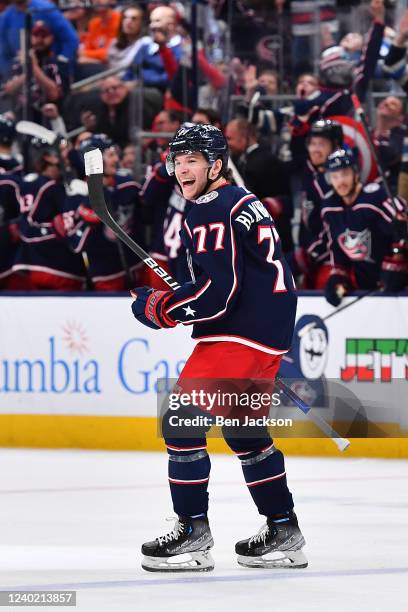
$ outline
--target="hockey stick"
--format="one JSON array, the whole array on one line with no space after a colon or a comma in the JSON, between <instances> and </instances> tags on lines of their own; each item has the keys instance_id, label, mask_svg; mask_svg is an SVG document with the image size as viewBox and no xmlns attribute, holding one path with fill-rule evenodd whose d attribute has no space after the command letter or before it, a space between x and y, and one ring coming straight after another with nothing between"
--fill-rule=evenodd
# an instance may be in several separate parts
<instances>
[{"instance_id":1,"label":"hockey stick","mask_svg":"<svg viewBox=\"0 0 408 612\"><path fill-rule=\"evenodd\" d=\"M85 153L85 172L88 178L88 189L91 206L99 218L134 252L172 289L177 289L181 286L158 265L156 261L152 258L123 231L113 218L106 202L103 190L103 157L100 149L94 149ZM307 404L278 377L276 377L276 382L279 388L301 409L304 414L308 415L311 419L325 434L329 436L340 450L343 451L350 445L349 441L340 437L322 417L314 412Z\"/></svg>"},{"instance_id":2,"label":"hockey stick","mask_svg":"<svg viewBox=\"0 0 408 612\"><path fill-rule=\"evenodd\" d=\"M350 441L340 436L320 415L316 410L309 406L287 385L283 381L280 377L276 377L275 382L276 386L292 401L296 404L299 409L324 433L330 438L331 438L341 452L345 451L350 445Z\"/></svg>"},{"instance_id":3,"label":"hockey stick","mask_svg":"<svg viewBox=\"0 0 408 612\"><path fill-rule=\"evenodd\" d=\"M85 153L84 157L85 161L85 172L87 176L90 204L97 215L126 245L172 289L178 289L180 286L154 259L150 257L146 251L133 241L114 219L105 200L103 188L103 158L100 149L94 149Z\"/></svg>"},{"instance_id":4,"label":"hockey stick","mask_svg":"<svg viewBox=\"0 0 408 612\"><path fill-rule=\"evenodd\" d=\"M22 120L16 123L16 131L20 134L35 137L44 140L47 144L52 145L59 140L68 140L76 136L86 130L82 126L69 132L65 136L48 129L41 125L31 121Z\"/></svg>"},{"instance_id":5,"label":"hockey stick","mask_svg":"<svg viewBox=\"0 0 408 612\"><path fill-rule=\"evenodd\" d=\"M364 298L374 294L380 291L379 287L365 292L359 296L351 302L342 306L338 308L328 315L322 318L322 322L326 321L332 317L349 308ZM314 322L307 324L298 331L298 337L302 338L306 334L317 325L317 322Z\"/></svg>"},{"instance_id":6,"label":"hockey stick","mask_svg":"<svg viewBox=\"0 0 408 612\"><path fill-rule=\"evenodd\" d=\"M388 198L396 213L398 213L388 181L386 177L370 134L370 130L365 113L358 96L355 93L350 96L358 119L362 126L369 146L370 151L376 163L379 175L381 179Z\"/></svg>"}]
</instances>

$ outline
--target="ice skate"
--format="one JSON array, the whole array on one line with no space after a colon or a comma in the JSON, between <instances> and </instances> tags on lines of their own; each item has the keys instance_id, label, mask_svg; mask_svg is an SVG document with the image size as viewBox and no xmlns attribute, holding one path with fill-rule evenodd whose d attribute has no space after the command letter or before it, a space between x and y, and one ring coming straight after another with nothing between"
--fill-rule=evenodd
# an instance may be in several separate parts
<instances>
[{"instance_id":1,"label":"ice skate","mask_svg":"<svg viewBox=\"0 0 408 612\"><path fill-rule=\"evenodd\" d=\"M304 554L301 550L305 543L304 538L299 528L296 516L293 512L288 521L282 522L275 522L270 518L267 519L267 523L261 528L257 534L248 539L240 541L236 544L235 549L238 556L237 560L239 564L246 567L267 568L303 568L307 567L308 563Z\"/></svg>"},{"instance_id":2,"label":"ice skate","mask_svg":"<svg viewBox=\"0 0 408 612\"><path fill-rule=\"evenodd\" d=\"M197 518L183 517L179 516L172 531L164 536L160 537L155 540L142 545L142 552L144 556L142 562L142 568L148 571L166 572L197 571L211 571L214 567L214 561L210 553L210 549L214 544L207 517Z\"/></svg>"}]
</instances>

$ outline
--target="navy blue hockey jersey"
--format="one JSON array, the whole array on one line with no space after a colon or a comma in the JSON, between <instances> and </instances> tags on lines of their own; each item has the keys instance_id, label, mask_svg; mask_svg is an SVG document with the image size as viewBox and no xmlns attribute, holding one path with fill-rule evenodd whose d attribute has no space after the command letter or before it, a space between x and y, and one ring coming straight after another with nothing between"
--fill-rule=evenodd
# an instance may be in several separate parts
<instances>
[{"instance_id":1,"label":"navy blue hockey jersey","mask_svg":"<svg viewBox=\"0 0 408 612\"><path fill-rule=\"evenodd\" d=\"M321 263L328 261L329 255L327 244L327 235L324 229L320 214L321 208L321 203L325 195L330 191L330 187L327 182L325 177L325 173L318 171L308 159L303 170L302 181L301 216L299 235L299 246L305 249L314 261Z\"/></svg>"},{"instance_id":2,"label":"navy blue hockey jersey","mask_svg":"<svg viewBox=\"0 0 408 612\"><path fill-rule=\"evenodd\" d=\"M234 341L273 354L281 354L289 350L293 332L297 300L293 277L283 256L280 240L273 220L267 210L257 197L245 189L229 185L225 185L200 197L193 205L181 231L181 238L186 248L191 270L192 280L176 290L166 303L166 311L172 319L186 325L194 324L192 337L204 341Z\"/></svg>"},{"instance_id":3,"label":"navy blue hockey jersey","mask_svg":"<svg viewBox=\"0 0 408 612\"><path fill-rule=\"evenodd\" d=\"M321 213L323 221L328 231L330 255L330 261L335 271L348 274L355 279L358 288L365 289L375 288L379 279L381 264L385 256L390 255L393 236L392 222L395 215L394 209L383 188L377 183L369 183L364 187L351 205L345 205L342 200L334 191L330 191L323 200ZM395 204L400 211L404 211L404 204L395 198Z\"/></svg>"},{"instance_id":4,"label":"navy blue hockey jersey","mask_svg":"<svg viewBox=\"0 0 408 612\"><path fill-rule=\"evenodd\" d=\"M16 255L14 270L28 270L49 272L77 280L83 280L83 267L81 259L70 250L62 238L55 230L54 221L55 217L62 213L65 191L63 184L42 175L30 174L25 176L21 184L20 213L20 226L21 242Z\"/></svg>"},{"instance_id":5,"label":"navy blue hockey jersey","mask_svg":"<svg viewBox=\"0 0 408 612\"><path fill-rule=\"evenodd\" d=\"M101 222L89 222L79 212L81 206L91 210L88 193L87 184L83 181L75 179L68 188L64 206L64 215L68 241L72 250L76 253L86 251L89 262L89 272L94 281L103 281L124 276L124 258L129 269L134 268L141 263L138 257L127 247L121 244L113 232ZM120 171L114 176L110 185L104 187L105 197L110 203L113 214L121 227L139 244L143 244L141 232L139 197L140 186L127 171Z\"/></svg>"},{"instance_id":6,"label":"navy blue hockey jersey","mask_svg":"<svg viewBox=\"0 0 408 612\"><path fill-rule=\"evenodd\" d=\"M19 178L13 174L0 174L0 280L11 273L14 261L18 243L15 239L14 232L11 231L11 226L17 223L20 209L20 197Z\"/></svg>"},{"instance_id":7,"label":"navy blue hockey jersey","mask_svg":"<svg viewBox=\"0 0 408 612\"><path fill-rule=\"evenodd\" d=\"M167 261L171 275L180 283L184 282L190 278L186 257L185 249L180 237L180 233L185 217L190 209L192 204L183 197L174 176L169 176L163 163L158 163L145 183L140 193L152 224L152 239L149 250L154 259Z\"/></svg>"}]
</instances>

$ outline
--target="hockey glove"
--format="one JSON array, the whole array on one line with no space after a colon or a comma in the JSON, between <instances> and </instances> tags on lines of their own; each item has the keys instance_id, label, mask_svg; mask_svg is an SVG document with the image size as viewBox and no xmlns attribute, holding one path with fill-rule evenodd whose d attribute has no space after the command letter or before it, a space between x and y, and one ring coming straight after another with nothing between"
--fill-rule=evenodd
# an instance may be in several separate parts
<instances>
[{"instance_id":1,"label":"hockey glove","mask_svg":"<svg viewBox=\"0 0 408 612\"><path fill-rule=\"evenodd\" d=\"M403 290L408 284L408 260L392 257L385 257L382 263L381 269L380 282L386 291L393 292L398 292Z\"/></svg>"},{"instance_id":2,"label":"hockey glove","mask_svg":"<svg viewBox=\"0 0 408 612\"><path fill-rule=\"evenodd\" d=\"M101 223L100 219L99 218L93 210L92 208L88 207L84 204L81 203L78 207L77 212L77 213L81 219L87 223L92 224L97 224Z\"/></svg>"},{"instance_id":3,"label":"hockey glove","mask_svg":"<svg viewBox=\"0 0 408 612\"><path fill-rule=\"evenodd\" d=\"M350 283L347 276L339 274L332 274L329 278L326 284L325 289L325 297L328 302L332 305L336 307L341 303L342 298L350 289Z\"/></svg>"},{"instance_id":4,"label":"hockey glove","mask_svg":"<svg viewBox=\"0 0 408 612\"><path fill-rule=\"evenodd\" d=\"M274 197L269 197L269 196L262 199L262 202L268 211L271 215L274 220L278 219L282 215L284 208L282 201L278 198Z\"/></svg>"},{"instance_id":5,"label":"hockey glove","mask_svg":"<svg viewBox=\"0 0 408 612\"><path fill-rule=\"evenodd\" d=\"M145 286L133 289L130 293L136 299L132 304L132 311L136 319L143 324L153 329L157 329L175 327L176 325L165 312L165 303L167 299L173 293L170 291L160 291L150 287Z\"/></svg>"}]
</instances>

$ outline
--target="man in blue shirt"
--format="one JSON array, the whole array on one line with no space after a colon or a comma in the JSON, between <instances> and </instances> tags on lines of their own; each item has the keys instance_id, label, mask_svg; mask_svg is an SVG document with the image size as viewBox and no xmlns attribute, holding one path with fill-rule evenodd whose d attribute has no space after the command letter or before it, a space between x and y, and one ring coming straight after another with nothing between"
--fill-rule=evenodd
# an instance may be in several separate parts
<instances>
[{"instance_id":1,"label":"man in blue shirt","mask_svg":"<svg viewBox=\"0 0 408 612\"><path fill-rule=\"evenodd\" d=\"M53 50L55 54L65 56L69 62L74 62L79 44L79 38L74 28L53 3L47 0L15 0L13 4L8 7L1 16L0 25L0 76L3 80L10 75L12 64L20 47L20 32L25 26L25 15L28 10L32 13L33 22L40 20L45 22L54 35L54 45Z\"/></svg>"}]
</instances>

